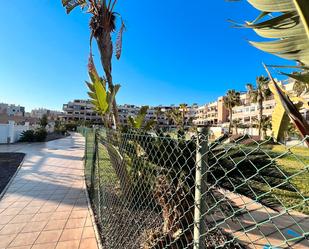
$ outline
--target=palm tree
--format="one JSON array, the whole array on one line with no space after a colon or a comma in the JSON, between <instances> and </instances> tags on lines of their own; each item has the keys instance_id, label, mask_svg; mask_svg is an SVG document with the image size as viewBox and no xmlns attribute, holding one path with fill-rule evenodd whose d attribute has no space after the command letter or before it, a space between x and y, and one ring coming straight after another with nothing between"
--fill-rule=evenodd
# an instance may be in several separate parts
<instances>
[{"instance_id":1,"label":"palm tree","mask_svg":"<svg viewBox=\"0 0 309 249\"><path fill-rule=\"evenodd\" d=\"M109 92L115 92L115 86L113 82L112 73L112 56L114 52L112 39L112 35L116 29L116 20L119 15L118 13L114 12L114 10L117 0L62 0L62 4L66 9L68 14L74 9L79 6L83 8L86 8L88 13L92 15L90 22L91 35L90 38L90 53L92 53L92 39L95 38L100 53L101 61L105 74L106 79L108 84ZM121 20L122 24L116 39L116 49L115 54L117 59L120 59L122 48L122 35L125 29L123 21ZM113 114L116 128L119 123L118 109L117 108L116 100L114 98L112 105Z\"/></svg>"},{"instance_id":2,"label":"palm tree","mask_svg":"<svg viewBox=\"0 0 309 249\"><path fill-rule=\"evenodd\" d=\"M269 82L269 81L268 77L260 76L256 78L256 88L251 84L247 84L247 89L250 100L253 103L257 103L258 105L259 113L258 118L259 122L258 129L259 133L258 133L261 138L261 139L265 139L262 136L262 128L263 108L263 103L271 93L268 86Z\"/></svg>"},{"instance_id":3,"label":"palm tree","mask_svg":"<svg viewBox=\"0 0 309 249\"><path fill-rule=\"evenodd\" d=\"M237 106L241 104L240 95L240 93L234 90L228 90L228 91L225 97L224 95L223 101L224 99L224 106L228 109L229 113L229 135L231 132L231 130L233 123L232 124L233 120L232 117L233 113L233 109L236 105Z\"/></svg>"},{"instance_id":4,"label":"palm tree","mask_svg":"<svg viewBox=\"0 0 309 249\"><path fill-rule=\"evenodd\" d=\"M172 109L168 111L168 115L170 119L179 129L182 129L184 125L183 118L183 114L180 110L175 108L176 109Z\"/></svg>"},{"instance_id":5,"label":"palm tree","mask_svg":"<svg viewBox=\"0 0 309 249\"><path fill-rule=\"evenodd\" d=\"M157 125L156 123L157 129L159 129L159 119L163 113L162 110L162 108L160 107L156 107L155 110L156 119Z\"/></svg>"},{"instance_id":6,"label":"palm tree","mask_svg":"<svg viewBox=\"0 0 309 249\"><path fill-rule=\"evenodd\" d=\"M179 110L181 111L182 117L182 130L184 130L186 121L185 118L186 120L186 114L188 111L188 105L184 103L179 105Z\"/></svg>"},{"instance_id":7,"label":"palm tree","mask_svg":"<svg viewBox=\"0 0 309 249\"><path fill-rule=\"evenodd\" d=\"M253 127L257 127L257 128L261 127L262 135L263 139L265 139L267 135L267 130L272 129L272 124L271 120L272 121L270 116L262 116L261 122L258 118L257 120L257 118L253 119Z\"/></svg>"},{"instance_id":8,"label":"palm tree","mask_svg":"<svg viewBox=\"0 0 309 249\"><path fill-rule=\"evenodd\" d=\"M234 125L236 135L238 135L238 128L241 123L241 119L236 119L234 120L233 121L233 127Z\"/></svg>"}]
</instances>

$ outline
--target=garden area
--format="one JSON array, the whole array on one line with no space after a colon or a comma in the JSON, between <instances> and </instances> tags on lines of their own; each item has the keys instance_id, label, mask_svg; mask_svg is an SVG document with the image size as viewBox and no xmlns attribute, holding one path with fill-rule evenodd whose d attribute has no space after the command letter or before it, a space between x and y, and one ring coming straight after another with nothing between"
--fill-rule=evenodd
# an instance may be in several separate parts
<instances>
[{"instance_id":1,"label":"garden area","mask_svg":"<svg viewBox=\"0 0 309 249\"><path fill-rule=\"evenodd\" d=\"M173 151L174 141L181 147L182 139L154 137L145 133L125 131L120 137L113 132L103 131L99 135L97 151L94 159L95 146L94 131L87 129L85 168L88 187L104 245L108 248L118 248L122 246L126 248L158 248L168 248L172 245L179 249L181 244L191 248L193 241L193 214L194 202L190 202L197 184L193 180L195 176L195 169L190 166L195 160L195 149L190 149L192 139L186 139L185 146L181 150L181 154L177 154L177 147ZM232 227L256 214L252 211L233 201L243 196L250 197L246 200L248 207L258 202L269 210L262 216L268 216L267 220L261 221L260 230L264 229L262 224L273 224L274 230L278 224L272 222L272 215L283 218L287 214L296 214L295 211L304 214L308 214L308 158L306 148L297 147L289 149L279 144L245 145L240 143L216 142L221 144L217 146L210 142L208 179L205 184L211 189L206 192L206 215L203 220L207 226L205 238L207 248L216 248L221 245L225 248L250 248L258 244L250 239L241 240L238 233L250 235L252 230L244 223L242 228L235 229L227 228L226 224ZM172 229L178 236L170 238L168 229ZM123 181L127 176L133 186L129 187ZM122 166L126 167L128 176L123 175ZM157 144L153 148L149 143ZM224 193L231 198L224 197ZM234 162L229 164L227 160Z\"/></svg>"}]
</instances>

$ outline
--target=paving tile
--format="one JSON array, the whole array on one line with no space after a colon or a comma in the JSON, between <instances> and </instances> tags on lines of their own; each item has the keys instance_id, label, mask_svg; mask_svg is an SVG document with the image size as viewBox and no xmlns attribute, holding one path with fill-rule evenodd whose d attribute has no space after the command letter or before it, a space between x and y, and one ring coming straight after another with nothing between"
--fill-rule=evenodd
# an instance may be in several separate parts
<instances>
[{"instance_id":1,"label":"paving tile","mask_svg":"<svg viewBox=\"0 0 309 249\"><path fill-rule=\"evenodd\" d=\"M26 207L19 213L22 214L33 214L37 213L40 208L41 207L33 207L29 206L31 207Z\"/></svg>"},{"instance_id":2,"label":"paving tile","mask_svg":"<svg viewBox=\"0 0 309 249\"><path fill-rule=\"evenodd\" d=\"M85 226L93 226L91 217L88 215L86 221Z\"/></svg>"},{"instance_id":3,"label":"paving tile","mask_svg":"<svg viewBox=\"0 0 309 249\"><path fill-rule=\"evenodd\" d=\"M19 202L19 201L14 203L9 207L13 208L11 207L16 208L22 208L26 207L29 203L28 201L23 201Z\"/></svg>"},{"instance_id":4,"label":"paving tile","mask_svg":"<svg viewBox=\"0 0 309 249\"><path fill-rule=\"evenodd\" d=\"M53 230L51 231L45 231L41 232L41 233L38 238L35 242L37 244L44 243L57 242L60 237L62 230Z\"/></svg>"},{"instance_id":5,"label":"paving tile","mask_svg":"<svg viewBox=\"0 0 309 249\"><path fill-rule=\"evenodd\" d=\"M42 206L38 212L41 213L49 212L53 212L57 209L58 205L56 204L49 204L51 205L46 205Z\"/></svg>"},{"instance_id":6,"label":"paving tile","mask_svg":"<svg viewBox=\"0 0 309 249\"><path fill-rule=\"evenodd\" d=\"M44 230L60 230L64 228L67 222L67 220L65 219L63 220L50 220L45 227Z\"/></svg>"},{"instance_id":7,"label":"paving tile","mask_svg":"<svg viewBox=\"0 0 309 249\"><path fill-rule=\"evenodd\" d=\"M13 218L10 222L11 223L22 223L27 222L31 220L33 216L33 214L28 214L22 215L23 214L19 215L18 215Z\"/></svg>"},{"instance_id":8,"label":"paving tile","mask_svg":"<svg viewBox=\"0 0 309 249\"><path fill-rule=\"evenodd\" d=\"M76 219L70 219L68 220L66 226L64 227L68 229L73 228L77 228L84 227L85 224L85 220L87 219L83 218L78 218Z\"/></svg>"},{"instance_id":9,"label":"paving tile","mask_svg":"<svg viewBox=\"0 0 309 249\"><path fill-rule=\"evenodd\" d=\"M56 249L77 249L79 248L80 240L73 240L71 241L64 241L58 242L57 247L56 245Z\"/></svg>"},{"instance_id":10,"label":"paving tile","mask_svg":"<svg viewBox=\"0 0 309 249\"><path fill-rule=\"evenodd\" d=\"M17 235L18 234L12 234L10 235L0 235L0 248L6 248L12 241Z\"/></svg>"},{"instance_id":11,"label":"paving tile","mask_svg":"<svg viewBox=\"0 0 309 249\"><path fill-rule=\"evenodd\" d=\"M1 214L2 215L16 215L21 212L22 208L20 207L14 208L8 207L10 208L6 208Z\"/></svg>"},{"instance_id":12,"label":"paving tile","mask_svg":"<svg viewBox=\"0 0 309 249\"><path fill-rule=\"evenodd\" d=\"M83 218L87 217L88 213L88 210L82 210L80 211L72 211L71 216L70 214L70 218Z\"/></svg>"},{"instance_id":13,"label":"paving tile","mask_svg":"<svg viewBox=\"0 0 309 249\"><path fill-rule=\"evenodd\" d=\"M95 238L95 233L93 227L84 227L83 233L82 236L83 240L85 238Z\"/></svg>"},{"instance_id":14,"label":"paving tile","mask_svg":"<svg viewBox=\"0 0 309 249\"><path fill-rule=\"evenodd\" d=\"M70 212L66 211L62 211L58 212L55 212L52 214L51 219L66 219L70 216Z\"/></svg>"},{"instance_id":15,"label":"paving tile","mask_svg":"<svg viewBox=\"0 0 309 249\"><path fill-rule=\"evenodd\" d=\"M61 236L59 241L77 240L80 240L81 236L82 236L83 228L75 228L73 229L67 229L63 230L63 232Z\"/></svg>"},{"instance_id":16,"label":"paving tile","mask_svg":"<svg viewBox=\"0 0 309 249\"><path fill-rule=\"evenodd\" d=\"M14 247L10 247L10 246L7 248L14 249L31 249L32 245L28 245L26 246L19 246L15 247L14 245Z\"/></svg>"},{"instance_id":17,"label":"paving tile","mask_svg":"<svg viewBox=\"0 0 309 249\"><path fill-rule=\"evenodd\" d=\"M42 231L46 225L47 223L47 221L39 221L37 222L31 222L27 223L25 227L24 227L22 231L23 233L28 232L35 232Z\"/></svg>"},{"instance_id":18,"label":"paving tile","mask_svg":"<svg viewBox=\"0 0 309 249\"><path fill-rule=\"evenodd\" d=\"M1 235L16 234L20 232L24 227L26 224L26 223L10 224L10 223L6 225L1 229L0 234Z\"/></svg>"},{"instance_id":19,"label":"paving tile","mask_svg":"<svg viewBox=\"0 0 309 249\"><path fill-rule=\"evenodd\" d=\"M10 247L23 246L32 245L36 239L39 235L39 232L33 232L29 233L22 233L18 234L10 244Z\"/></svg>"},{"instance_id":20,"label":"paving tile","mask_svg":"<svg viewBox=\"0 0 309 249\"><path fill-rule=\"evenodd\" d=\"M4 225L11 221L15 216L13 215L6 216L2 215L0 215L0 225Z\"/></svg>"},{"instance_id":21,"label":"paving tile","mask_svg":"<svg viewBox=\"0 0 309 249\"><path fill-rule=\"evenodd\" d=\"M89 238L87 239L82 239L80 245L79 249L98 249L97 242L95 238Z\"/></svg>"},{"instance_id":22,"label":"paving tile","mask_svg":"<svg viewBox=\"0 0 309 249\"><path fill-rule=\"evenodd\" d=\"M35 244L30 248L33 249L53 249L55 248L57 243L55 242L51 243L37 244Z\"/></svg>"},{"instance_id":23,"label":"paving tile","mask_svg":"<svg viewBox=\"0 0 309 249\"><path fill-rule=\"evenodd\" d=\"M53 213L51 212L47 212L49 213L38 213L34 215L31 221L44 221L49 220Z\"/></svg>"}]
</instances>

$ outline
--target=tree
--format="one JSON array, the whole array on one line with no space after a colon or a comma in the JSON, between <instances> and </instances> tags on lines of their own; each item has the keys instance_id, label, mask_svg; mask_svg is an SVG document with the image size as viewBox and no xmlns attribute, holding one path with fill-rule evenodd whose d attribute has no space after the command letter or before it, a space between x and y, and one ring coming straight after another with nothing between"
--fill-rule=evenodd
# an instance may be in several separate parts
<instances>
[{"instance_id":1,"label":"tree","mask_svg":"<svg viewBox=\"0 0 309 249\"><path fill-rule=\"evenodd\" d=\"M258 118L259 122L258 129L260 138L263 140L264 138L262 135L262 128L263 108L263 103L267 98L267 97L271 95L271 92L268 87L269 81L268 77L260 76L256 78L256 88L254 88L252 84L247 84L247 89L249 97L252 103L257 103L259 112Z\"/></svg>"},{"instance_id":2,"label":"tree","mask_svg":"<svg viewBox=\"0 0 309 249\"><path fill-rule=\"evenodd\" d=\"M230 135L233 123L233 118L232 120L233 112L233 108L240 105L241 103L240 97L240 93L234 90L228 90L228 91L224 97L223 99L224 103L224 106L228 109L229 113L229 133Z\"/></svg>"},{"instance_id":3,"label":"tree","mask_svg":"<svg viewBox=\"0 0 309 249\"><path fill-rule=\"evenodd\" d=\"M97 43L100 54L101 59L101 63L103 67L108 85L109 91L112 92L116 91L112 76L112 56L114 52L112 38L112 36L116 29L116 21L119 16L121 20L121 27L119 30L116 40L116 49L115 54L117 59L120 59L122 50L122 35L125 29L124 23L118 13L113 11L118 0L62 0L62 4L66 9L68 14L74 9L79 6L87 9L87 13L91 13L90 27L91 31L90 42L90 53L92 53L92 40L94 37ZM117 108L116 100L114 97L112 105L114 124L117 127L119 123L118 109Z\"/></svg>"},{"instance_id":4,"label":"tree","mask_svg":"<svg viewBox=\"0 0 309 249\"><path fill-rule=\"evenodd\" d=\"M159 128L159 119L163 113L162 110L162 108L160 107L156 107L155 110L156 120L156 124L158 130Z\"/></svg>"},{"instance_id":5,"label":"tree","mask_svg":"<svg viewBox=\"0 0 309 249\"><path fill-rule=\"evenodd\" d=\"M183 125L183 117L182 112L178 109L175 108L173 109L168 110L167 115L168 117L173 123L174 124L180 129L182 129Z\"/></svg>"},{"instance_id":6,"label":"tree","mask_svg":"<svg viewBox=\"0 0 309 249\"><path fill-rule=\"evenodd\" d=\"M234 120L233 121L233 127L234 125L236 135L238 135L238 128L241 124L241 119L236 119Z\"/></svg>"},{"instance_id":7,"label":"tree","mask_svg":"<svg viewBox=\"0 0 309 249\"><path fill-rule=\"evenodd\" d=\"M179 110L181 111L182 117L182 130L186 129L185 128L186 120L186 114L188 111L188 105L184 103L183 103L179 105Z\"/></svg>"},{"instance_id":8,"label":"tree","mask_svg":"<svg viewBox=\"0 0 309 249\"><path fill-rule=\"evenodd\" d=\"M48 119L47 114L44 114L40 120L40 124L41 128L45 129L48 124Z\"/></svg>"}]
</instances>

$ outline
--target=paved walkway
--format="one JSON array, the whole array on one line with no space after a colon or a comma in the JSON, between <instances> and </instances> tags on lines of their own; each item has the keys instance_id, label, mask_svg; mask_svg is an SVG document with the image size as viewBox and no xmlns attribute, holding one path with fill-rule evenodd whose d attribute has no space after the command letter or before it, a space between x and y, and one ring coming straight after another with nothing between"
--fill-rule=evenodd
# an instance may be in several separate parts
<instances>
[{"instance_id":1,"label":"paved walkway","mask_svg":"<svg viewBox=\"0 0 309 249\"><path fill-rule=\"evenodd\" d=\"M9 145L0 145L0 152L6 152L10 151L27 153L22 166L9 187L6 193L0 202L0 249L12 248L19 249L98 249L97 242L94 231L94 225L91 218L85 191L84 174L83 170L84 140L79 134L75 134L67 138L44 143L27 145L23 144Z\"/></svg>"}]
</instances>

